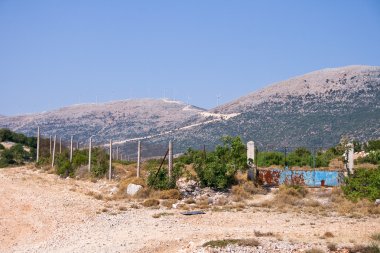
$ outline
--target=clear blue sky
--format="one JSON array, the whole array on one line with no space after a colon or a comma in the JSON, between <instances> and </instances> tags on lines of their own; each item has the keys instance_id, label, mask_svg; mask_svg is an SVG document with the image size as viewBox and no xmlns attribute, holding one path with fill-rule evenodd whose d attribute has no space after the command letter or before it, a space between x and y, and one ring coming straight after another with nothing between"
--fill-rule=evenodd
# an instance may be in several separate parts
<instances>
[{"instance_id":1,"label":"clear blue sky","mask_svg":"<svg viewBox=\"0 0 380 253\"><path fill-rule=\"evenodd\" d=\"M217 95L221 95L220 103L224 103L261 88L271 83L323 68L350 65L380 65L380 0L333 0L224 1L220 0L174 1L157 0L145 1L48 0L44 1L34 0L0 0L0 115L11 115L45 111L77 103L102 102L132 98L152 97L157 98L167 97L184 101L205 108L216 107Z\"/></svg>"}]
</instances>

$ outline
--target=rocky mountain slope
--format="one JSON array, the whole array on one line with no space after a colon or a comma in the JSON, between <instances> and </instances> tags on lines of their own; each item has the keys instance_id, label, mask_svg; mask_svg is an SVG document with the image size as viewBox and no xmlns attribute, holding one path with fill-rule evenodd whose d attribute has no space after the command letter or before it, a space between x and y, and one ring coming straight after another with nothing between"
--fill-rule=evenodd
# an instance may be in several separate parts
<instances>
[{"instance_id":1,"label":"rocky mountain slope","mask_svg":"<svg viewBox=\"0 0 380 253\"><path fill-rule=\"evenodd\" d=\"M89 136L94 135L94 139L98 144L105 143L111 138L119 143L125 153L134 154L137 139L144 140L143 151L148 155L164 155L168 140L174 140L176 151L181 152L190 147L199 148L204 145L208 148L213 148L223 135L241 135L244 141L253 140L263 149L269 149L293 146L324 147L334 145L344 136L361 140L380 138L380 67L362 66L349 66L347 67L321 70L280 82L231 102L208 111L176 101L152 99L141 99L120 101L103 104L76 105L49 112L39 114L0 118L0 127L6 127L29 134L34 134L38 124L45 135L56 134L68 138L72 133L83 142L87 140Z\"/></svg>"}]
</instances>

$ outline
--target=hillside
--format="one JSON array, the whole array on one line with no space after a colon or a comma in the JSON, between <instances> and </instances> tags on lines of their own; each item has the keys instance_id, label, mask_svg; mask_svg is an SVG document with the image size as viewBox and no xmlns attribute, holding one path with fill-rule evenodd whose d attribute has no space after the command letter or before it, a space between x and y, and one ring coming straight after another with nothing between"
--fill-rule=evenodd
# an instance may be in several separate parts
<instances>
[{"instance_id":1,"label":"hillside","mask_svg":"<svg viewBox=\"0 0 380 253\"><path fill-rule=\"evenodd\" d=\"M310 146L327 147L337 144L343 136L364 141L370 139L380 138L380 67L357 66L321 70L274 84L268 87L211 110L209 112L228 114L237 112L237 116L227 120L215 122L197 127L177 135L176 138L178 143L185 143L189 146L199 147L201 143L211 146L216 144L221 135L241 135L245 141L254 140L263 149L282 148L286 146Z\"/></svg>"},{"instance_id":2,"label":"hillside","mask_svg":"<svg viewBox=\"0 0 380 253\"><path fill-rule=\"evenodd\" d=\"M39 114L0 118L0 127L7 127L13 130L34 135L39 124L44 135L56 134L67 139L73 134L83 142L93 135L95 143L104 144L111 138L119 143L127 154L134 153L137 139L144 140L144 151L146 155L164 155L168 140L174 140L176 152L181 152L190 147L199 148L204 145L212 149L223 135L241 135L245 141L254 140L262 149L279 148L286 146L333 146L344 136L362 141L370 139L380 138L380 67L362 66L349 66L347 67L320 70L277 83L228 103L208 111L182 102L156 99L137 99L98 104L77 105Z\"/></svg>"}]
</instances>

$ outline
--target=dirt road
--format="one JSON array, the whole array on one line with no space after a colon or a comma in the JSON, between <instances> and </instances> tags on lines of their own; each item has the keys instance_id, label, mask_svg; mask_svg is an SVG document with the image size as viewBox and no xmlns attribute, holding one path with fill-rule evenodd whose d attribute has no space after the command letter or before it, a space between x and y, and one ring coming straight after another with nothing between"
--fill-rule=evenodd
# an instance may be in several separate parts
<instances>
[{"instance_id":1,"label":"dirt road","mask_svg":"<svg viewBox=\"0 0 380 253\"><path fill-rule=\"evenodd\" d=\"M116 185L101 181L95 183L69 179L62 179L52 174L47 174L23 167L0 169L0 252L208 252L201 245L209 240L220 239L234 239L255 238L260 242L260 246L254 249L240 249L244 252L299 252L314 247L327 250L327 243L332 242L340 245L369 244L371 235L380 230L380 218L372 217L360 218L332 217L290 212L281 213L265 209L250 207L239 211L217 212L207 211L205 215L189 216L182 215L180 210L162 208L158 209L144 208L136 208L136 204L124 200L110 201L95 198L90 192L95 192L105 189L111 189ZM270 232L274 235L262 237L255 236L255 231ZM333 238L321 238L327 232L332 232ZM152 216L161 213L165 214L158 218Z\"/></svg>"}]
</instances>

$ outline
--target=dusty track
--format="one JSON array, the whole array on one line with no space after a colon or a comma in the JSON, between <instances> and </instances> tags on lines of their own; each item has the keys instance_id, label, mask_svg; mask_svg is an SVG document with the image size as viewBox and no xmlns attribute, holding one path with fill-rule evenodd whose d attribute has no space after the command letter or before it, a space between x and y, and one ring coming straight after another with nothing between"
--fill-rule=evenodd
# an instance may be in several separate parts
<instances>
[{"instance_id":1,"label":"dusty track","mask_svg":"<svg viewBox=\"0 0 380 253\"><path fill-rule=\"evenodd\" d=\"M0 170L0 252L203 252L201 245L205 242L213 239L236 238L255 238L254 231L271 232L276 236L257 238L264 247L263 252L297 252L300 248L304 249L314 247L325 249L328 241L346 245L354 243L366 244L370 243L370 235L379 231L380 218L369 217L360 219L341 217L326 217L292 212L282 213L251 207L238 212L216 212L208 211L205 215L191 216L182 216L180 210L154 209L141 208L137 209L131 208L131 204L125 200L106 202L85 194L89 191L96 191L100 186L104 186L105 182L94 183L69 179L61 179L54 175L39 172L23 167ZM319 238L327 231L332 232L334 237L327 240ZM166 212L172 214L153 219L152 214ZM127 207L127 211L119 211L120 206ZM106 207L108 212L100 212ZM268 250L278 246L278 250Z\"/></svg>"}]
</instances>

